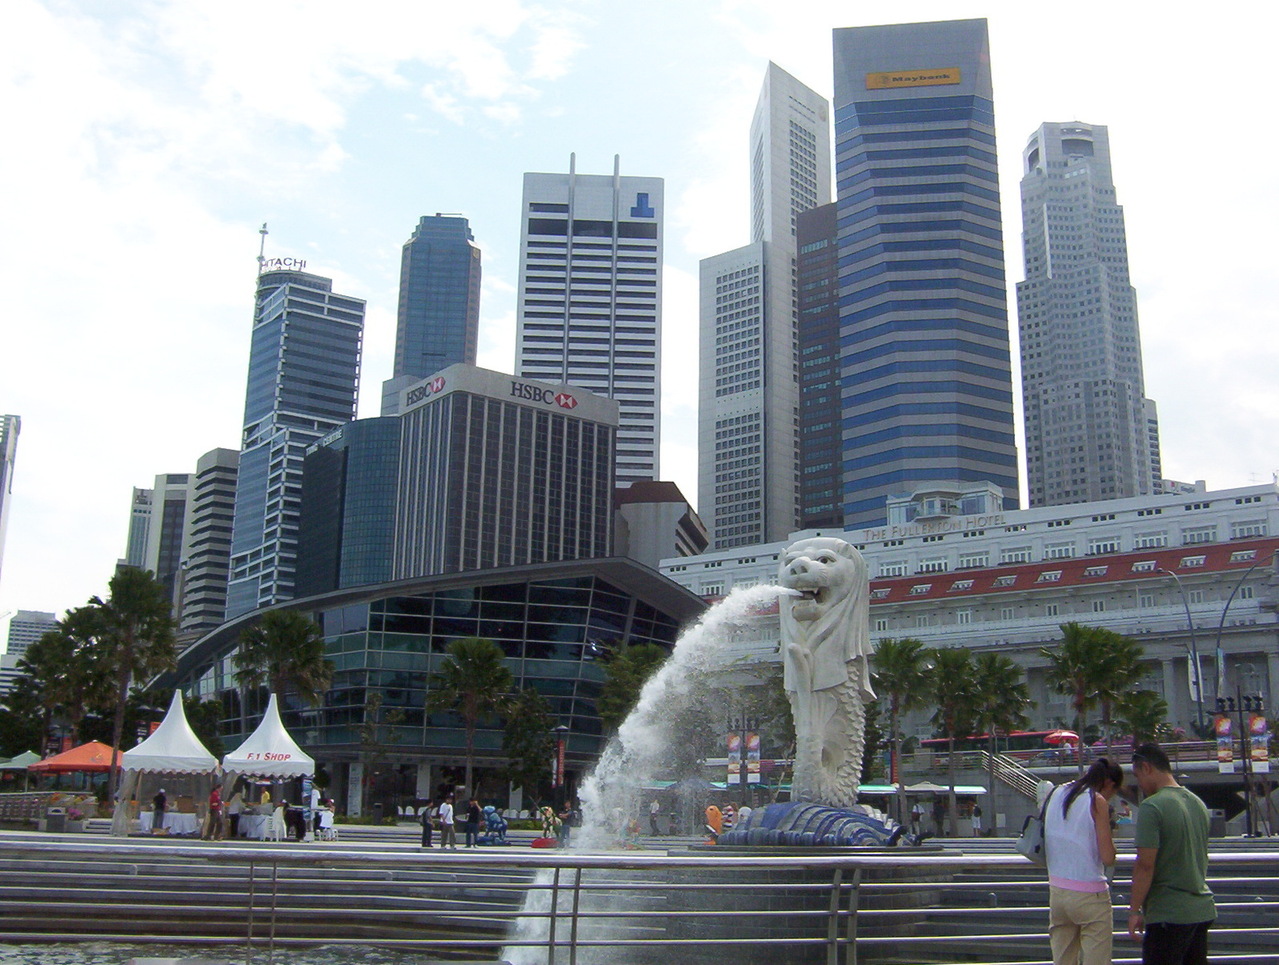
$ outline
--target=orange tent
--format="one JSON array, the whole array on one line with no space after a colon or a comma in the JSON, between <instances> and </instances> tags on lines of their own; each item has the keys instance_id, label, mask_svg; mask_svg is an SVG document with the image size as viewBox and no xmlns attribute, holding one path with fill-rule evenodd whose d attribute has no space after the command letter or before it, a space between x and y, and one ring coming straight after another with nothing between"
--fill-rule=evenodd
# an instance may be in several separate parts
<instances>
[{"instance_id":1,"label":"orange tent","mask_svg":"<svg viewBox=\"0 0 1279 965\"><path fill-rule=\"evenodd\" d=\"M27 770L39 773L107 772L111 769L113 752L111 747L100 742L92 741L30 765Z\"/></svg>"}]
</instances>

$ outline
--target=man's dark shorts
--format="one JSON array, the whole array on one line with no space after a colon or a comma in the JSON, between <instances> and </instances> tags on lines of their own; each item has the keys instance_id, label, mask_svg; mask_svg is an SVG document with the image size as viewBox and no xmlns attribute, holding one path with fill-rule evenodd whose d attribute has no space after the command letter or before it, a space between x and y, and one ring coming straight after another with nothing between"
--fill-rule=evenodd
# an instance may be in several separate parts
<instances>
[{"instance_id":1,"label":"man's dark shorts","mask_svg":"<svg viewBox=\"0 0 1279 965\"><path fill-rule=\"evenodd\" d=\"M1207 965L1207 935L1212 921L1190 924L1164 923L1147 924L1143 944L1143 965Z\"/></svg>"}]
</instances>

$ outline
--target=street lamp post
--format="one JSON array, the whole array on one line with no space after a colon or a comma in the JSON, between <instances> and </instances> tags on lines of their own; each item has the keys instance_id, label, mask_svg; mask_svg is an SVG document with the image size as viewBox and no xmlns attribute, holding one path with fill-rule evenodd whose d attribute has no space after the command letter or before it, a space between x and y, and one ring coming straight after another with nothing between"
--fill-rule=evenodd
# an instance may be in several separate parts
<instances>
[{"instance_id":1,"label":"street lamp post","mask_svg":"<svg viewBox=\"0 0 1279 965\"><path fill-rule=\"evenodd\" d=\"M758 721L743 713L729 720L729 729L738 731L739 737L739 779L742 803L749 806L749 796L748 733L758 728Z\"/></svg>"},{"instance_id":2,"label":"street lamp post","mask_svg":"<svg viewBox=\"0 0 1279 965\"><path fill-rule=\"evenodd\" d=\"M1155 572L1172 577L1182 598L1187 620L1190 642L1190 647L1193 664L1192 685L1196 703L1197 723L1202 736L1204 721L1202 677L1202 670L1199 658L1194 624L1190 609L1188 597L1180 579L1176 574L1168 570L1161 568Z\"/></svg>"},{"instance_id":3,"label":"street lamp post","mask_svg":"<svg viewBox=\"0 0 1279 965\"><path fill-rule=\"evenodd\" d=\"M1216 635L1215 650L1217 665L1217 694L1220 695L1225 689L1224 663L1224 656L1221 643L1225 620L1229 609L1236 595L1248 577L1262 561L1258 560L1251 565L1241 576L1235 584L1223 608Z\"/></svg>"}]
</instances>

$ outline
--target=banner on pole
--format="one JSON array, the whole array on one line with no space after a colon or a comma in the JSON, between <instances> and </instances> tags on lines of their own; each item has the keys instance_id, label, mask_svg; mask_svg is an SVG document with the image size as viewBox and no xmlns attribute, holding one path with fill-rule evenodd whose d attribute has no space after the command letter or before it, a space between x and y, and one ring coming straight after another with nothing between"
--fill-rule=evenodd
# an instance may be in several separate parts
<instances>
[{"instance_id":1,"label":"banner on pole","mask_svg":"<svg viewBox=\"0 0 1279 965\"><path fill-rule=\"evenodd\" d=\"M1219 714L1214 717L1213 728L1217 743L1217 760L1220 773L1232 773L1234 769L1234 762L1232 732L1232 719L1226 714Z\"/></svg>"},{"instance_id":2,"label":"banner on pole","mask_svg":"<svg viewBox=\"0 0 1279 965\"><path fill-rule=\"evenodd\" d=\"M1249 727L1251 768L1254 773L1269 773L1269 744L1271 735L1269 729L1267 720L1264 715L1255 713L1250 715L1248 723Z\"/></svg>"}]
</instances>

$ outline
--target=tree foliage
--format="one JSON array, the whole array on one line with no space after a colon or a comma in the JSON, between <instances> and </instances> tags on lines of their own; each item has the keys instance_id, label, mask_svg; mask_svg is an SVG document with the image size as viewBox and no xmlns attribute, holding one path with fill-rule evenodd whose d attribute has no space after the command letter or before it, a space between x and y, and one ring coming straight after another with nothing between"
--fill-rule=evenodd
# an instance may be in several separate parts
<instances>
[{"instance_id":1,"label":"tree foliage","mask_svg":"<svg viewBox=\"0 0 1279 965\"><path fill-rule=\"evenodd\" d=\"M448 657L441 666L439 672L431 676L428 686L427 709L432 712L453 712L461 718L465 734L466 793L474 794L473 774L475 733L481 720L501 715L506 709L514 682L514 677L506 665L504 651L494 641L475 637L456 639L448 647Z\"/></svg>"},{"instance_id":2,"label":"tree foliage","mask_svg":"<svg viewBox=\"0 0 1279 965\"><path fill-rule=\"evenodd\" d=\"M114 688L114 715L112 731L112 747L118 751L122 737L129 690L132 683L148 679L158 673L173 669L176 663L176 651L170 601L166 589L151 572L128 566L119 569L109 582L109 594L105 601L95 596L89 602L95 608L94 649L104 662L104 670L112 677ZM113 755L111 787L113 796L118 787L119 777L118 757Z\"/></svg>"},{"instance_id":3,"label":"tree foliage","mask_svg":"<svg viewBox=\"0 0 1279 965\"><path fill-rule=\"evenodd\" d=\"M1145 741L1166 740L1168 728L1167 722L1168 704L1160 694L1151 690L1136 690L1118 697L1115 703L1115 720L1131 737L1134 746Z\"/></svg>"},{"instance_id":4,"label":"tree foliage","mask_svg":"<svg viewBox=\"0 0 1279 965\"><path fill-rule=\"evenodd\" d=\"M607 659L606 674L597 703L597 709L606 730L615 731L635 707L644 684L666 660L669 655L665 649L650 643L630 644L613 652Z\"/></svg>"},{"instance_id":5,"label":"tree foliage","mask_svg":"<svg viewBox=\"0 0 1279 965\"><path fill-rule=\"evenodd\" d=\"M974 715L977 702L975 668L970 651L966 648L941 648L930 651L932 666L930 675L932 699L936 708L932 720L939 734L948 740L948 809L949 833L952 837L957 835L957 810L955 788L957 773L957 763L954 744L955 738L970 736L974 730Z\"/></svg>"},{"instance_id":6,"label":"tree foliage","mask_svg":"<svg viewBox=\"0 0 1279 965\"><path fill-rule=\"evenodd\" d=\"M549 703L533 688L524 688L514 694L506 709L502 749L508 761L501 773L502 779L523 790L525 799L531 810L542 804L544 790L553 778L552 759L556 749L556 742L553 732L555 724Z\"/></svg>"},{"instance_id":7,"label":"tree foliage","mask_svg":"<svg viewBox=\"0 0 1279 965\"><path fill-rule=\"evenodd\" d=\"M902 716L927 698L930 688L926 649L920 640L912 638L882 638L877 643L875 653L871 659L874 688L881 702L885 704L888 714L889 742L892 755L889 780L895 780L900 776L901 740L900 727ZM899 810L905 806L899 794L894 802ZM899 812L898 819L902 820L905 816Z\"/></svg>"},{"instance_id":8,"label":"tree foliage","mask_svg":"<svg viewBox=\"0 0 1279 965\"><path fill-rule=\"evenodd\" d=\"M1141 662L1142 648L1121 635L1105 628L1091 627L1072 622L1061 626L1063 640L1055 646L1041 649L1041 654L1050 661L1047 680L1060 693L1069 697L1074 714L1072 726L1082 737L1086 729L1088 710L1100 705L1103 711L1103 719L1108 731L1112 709L1117 697L1131 690L1142 674Z\"/></svg>"},{"instance_id":9,"label":"tree foliage","mask_svg":"<svg viewBox=\"0 0 1279 965\"><path fill-rule=\"evenodd\" d=\"M282 707L286 694L291 690L308 706L318 705L331 684L334 666L327 658L323 634L317 623L304 613L291 609L268 610L255 624L242 631L238 648L233 658L236 682L243 687L256 687L266 683Z\"/></svg>"}]
</instances>

